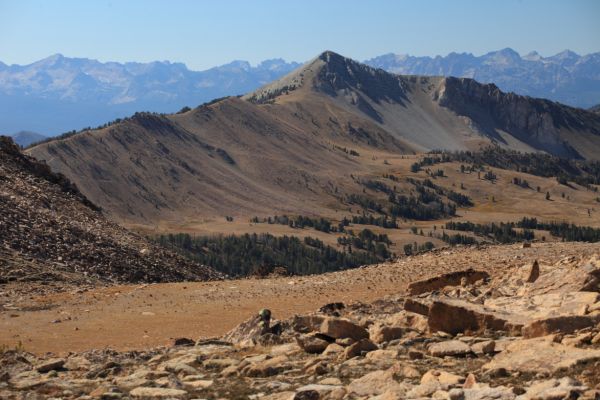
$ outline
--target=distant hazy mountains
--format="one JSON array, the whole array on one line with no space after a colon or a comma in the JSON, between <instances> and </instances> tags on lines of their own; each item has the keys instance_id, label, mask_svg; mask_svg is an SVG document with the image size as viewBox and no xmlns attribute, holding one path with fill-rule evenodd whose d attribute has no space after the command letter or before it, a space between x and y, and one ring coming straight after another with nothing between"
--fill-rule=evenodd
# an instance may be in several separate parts
<instances>
[{"instance_id":1,"label":"distant hazy mountains","mask_svg":"<svg viewBox=\"0 0 600 400\"><path fill-rule=\"evenodd\" d=\"M174 112L185 106L193 107L219 97L247 93L290 72L301 64L277 59L267 60L254 67L244 61L237 61L204 71L191 71L184 64L167 62L137 63L103 63L89 59L71 58L55 55L26 66L0 64L0 132L35 131L51 135L89 126L93 127L138 111ZM569 105L587 108L600 102L600 53L581 56L569 51L545 58L533 52L523 57L509 48L478 57L468 54L452 53L445 57L416 57L388 54L366 61L366 64L400 74L437 75L473 78L481 82L493 82L503 90L538 97L549 98Z\"/></svg>"},{"instance_id":2,"label":"distant hazy mountains","mask_svg":"<svg viewBox=\"0 0 600 400\"><path fill-rule=\"evenodd\" d=\"M174 112L185 106L193 107L216 98L231 95L243 94L284 75L301 65L293 62L288 63L280 59L267 60L254 67L244 61L237 61L201 72L189 70L184 64L167 62L137 63L102 63L95 60L65 57L57 54L29 65L22 66L14 65L8 66L0 62L0 132L15 132L23 130L30 130L52 135L89 126L93 127L138 111Z\"/></svg>"},{"instance_id":3,"label":"distant hazy mountains","mask_svg":"<svg viewBox=\"0 0 600 400\"><path fill-rule=\"evenodd\" d=\"M38 142L48 138L47 137L38 133L34 132L26 131L20 131L11 135L14 142L22 147L30 146L30 144Z\"/></svg>"},{"instance_id":4,"label":"distant hazy mountains","mask_svg":"<svg viewBox=\"0 0 600 400\"><path fill-rule=\"evenodd\" d=\"M523 56L509 48L476 57L468 53L451 53L444 57L416 57L405 55L387 54L365 61L366 64L391 72L401 74L432 75L451 76L471 78L483 83L495 83L500 89L534 97L546 98L573 106L587 108L600 103L600 52L581 56L571 51L567 50L550 57L542 57L536 51Z\"/></svg>"}]
</instances>

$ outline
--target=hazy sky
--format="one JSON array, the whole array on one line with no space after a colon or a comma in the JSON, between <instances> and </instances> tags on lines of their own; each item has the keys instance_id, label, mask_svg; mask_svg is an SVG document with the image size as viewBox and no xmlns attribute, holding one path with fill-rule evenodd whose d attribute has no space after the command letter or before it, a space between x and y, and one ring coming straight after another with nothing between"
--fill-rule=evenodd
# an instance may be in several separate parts
<instances>
[{"instance_id":1,"label":"hazy sky","mask_svg":"<svg viewBox=\"0 0 600 400\"><path fill-rule=\"evenodd\" d=\"M445 55L450 52L471 52L477 55L509 46L523 54L535 49L546 57L568 48L581 54L600 51L600 0L522 0L424 1L282 0L278 1L224 0L189 1L93 0L54 1L0 0L0 62L26 64L58 52L70 57L94 58L103 61L143 61L166 60L184 62L190 69L204 69L239 59L247 60L254 64L264 59L281 57L289 61L306 61L326 49L360 60L390 52L417 55Z\"/></svg>"}]
</instances>

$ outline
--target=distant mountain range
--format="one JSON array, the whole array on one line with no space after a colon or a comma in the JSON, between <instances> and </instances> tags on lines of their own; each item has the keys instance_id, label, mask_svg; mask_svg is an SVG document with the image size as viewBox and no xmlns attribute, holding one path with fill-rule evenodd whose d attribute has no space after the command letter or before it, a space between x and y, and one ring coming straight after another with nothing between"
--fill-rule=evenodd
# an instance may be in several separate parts
<instances>
[{"instance_id":1,"label":"distant mountain range","mask_svg":"<svg viewBox=\"0 0 600 400\"><path fill-rule=\"evenodd\" d=\"M102 62L83 58L68 58L61 55L55 55L26 66L0 64L0 132L34 131L52 135L89 126L93 127L141 111L174 112L185 106L193 107L219 97L247 93L292 71L301 64L280 59L267 60L255 66L243 61L236 61L204 71L191 71L184 64L167 62L131 63ZM580 56L568 50L551 57L543 57L534 52L523 56L508 48L477 57L466 53L452 53L444 57L417 57L389 54L367 60L365 64L399 74L434 75L468 77L486 83L491 81L504 91L513 91L519 94L546 98L574 106L588 108L600 102L600 53Z\"/></svg>"},{"instance_id":2,"label":"distant mountain range","mask_svg":"<svg viewBox=\"0 0 600 400\"><path fill-rule=\"evenodd\" d=\"M244 61L236 61L201 72L189 70L184 64L167 62L131 63L102 62L83 58L68 58L58 54L28 65L23 66L15 65L8 66L0 62L0 132L34 131L49 135L53 135L76 129L100 125L112 120L130 115L137 111L174 112L185 106L195 106L219 97L245 93L282 76L301 65L293 62L289 63L279 59L267 60L254 67Z\"/></svg>"},{"instance_id":3,"label":"distant mountain range","mask_svg":"<svg viewBox=\"0 0 600 400\"><path fill-rule=\"evenodd\" d=\"M407 55L388 54L365 61L368 65L398 74L449 76L471 78L483 83L494 83L502 90L530 96L549 99L577 107L588 108L600 102L600 52L581 56L571 51L567 50L550 57L543 57L536 52L532 52L524 56L509 48L476 57L469 53L451 53L445 57L415 57Z\"/></svg>"},{"instance_id":4,"label":"distant mountain range","mask_svg":"<svg viewBox=\"0 0 600 400\"><path fill-rule=\"evenodd\" d=\"M120 221L136 224L154 224L158 221L178 221L185 224L204 217L270 215L322 215L358 205L364 189L363 177L381 176L399 166L386 160L437 149L475 151L491 145L526 152L540 151L567 158L600 159L600 115L546 100L502 92L493 84L482 84L468 78L409 76L391 74L327 51L287 75L241 97L233 96L182 112L166 115L139 113L100 129L80 132L30 147L26 152L71 179L89 199Z\"/></svg>"},{"instance_id":5,"label":"distant mountain range","mask_svg":"<svg viewBox=\"0 0 600 400\"><path fill-rule=\"evenodd\" d=\"M35 143L47 139L47 137L38 133L29 131L20 131L16 133L11 135L15 143L22 147L26 147L33 143Z\"/></svg>"}]
</instances>

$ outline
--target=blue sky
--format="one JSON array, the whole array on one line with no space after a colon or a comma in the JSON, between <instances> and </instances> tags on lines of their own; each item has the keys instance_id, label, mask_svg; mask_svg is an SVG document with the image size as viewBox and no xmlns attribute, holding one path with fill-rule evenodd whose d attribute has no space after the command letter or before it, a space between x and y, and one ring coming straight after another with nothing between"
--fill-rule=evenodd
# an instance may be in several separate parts
<instances>
[{"instance_id":1,"label":"blue sky","mask_svg":"<svg viewBox=\"0 0 600 400\"><path fill-rule=\"evenodd\" d=\"M417 55L445 55L450 52L470 52L477 55L509 46L523 54L535 49L546 57L568 48L582 54L600 51L600 0L545 1L531 0L428 1L280 0L233 1L229 0L184 1L97 0L59 1L0 0L0 62L26 64L56 53L71 57L85 57L108 61L143 61L166 60L183 62L192 69L204 69L239 59L247 60L254 64L264 59L281 57L289 61L306 61L327 48L359 61L389 52Z\"/></svg>"}]
</instances>

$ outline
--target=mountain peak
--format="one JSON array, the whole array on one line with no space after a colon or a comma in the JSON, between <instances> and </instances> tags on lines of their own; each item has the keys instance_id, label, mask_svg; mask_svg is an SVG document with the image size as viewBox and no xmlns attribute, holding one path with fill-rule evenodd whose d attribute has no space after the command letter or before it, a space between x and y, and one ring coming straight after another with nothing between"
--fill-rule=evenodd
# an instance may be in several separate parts
<instances>
[{"instance_id":1,"label":"mountain peak","mask_svg":"<svg viewBox=\"0 0 600 400\"><path fill-rule=\"evenodd\" d=\"M524 60L531 61L538 61L542 60L542 56L536 51L532 51L522 57Z\"/></svg>"},{"instance_id":2,"label":"mountain peak","mask_svg":"<svg viewBox=\"0 0 600 400\"><path fill-rule=\"evenodd\" d=\"M339 54L330 50L325 50L327 51L322 52L317 58L322 60L326 62L330 62L334 60L346 60L346 58Z\"/></svg>"}]
</instances>

